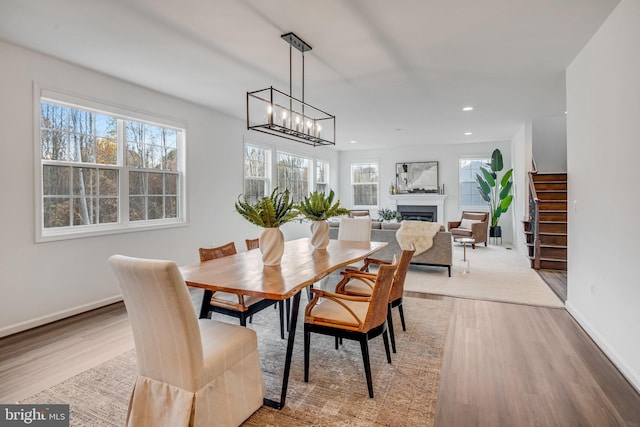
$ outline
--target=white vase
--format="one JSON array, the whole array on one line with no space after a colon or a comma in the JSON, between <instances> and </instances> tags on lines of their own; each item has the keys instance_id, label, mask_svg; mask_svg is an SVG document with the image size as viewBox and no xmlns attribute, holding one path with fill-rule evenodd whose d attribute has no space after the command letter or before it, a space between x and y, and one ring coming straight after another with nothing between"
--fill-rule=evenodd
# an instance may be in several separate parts
<instances>
[{"instance_id":1,"label":"white vase","mask_svg":"<svg viewBox=\"0 0 640 427\"><path fill-rule=\"evenodd\" d=\"M324 220L320 221L313 221L310 226L312 234L311 238L311 242L312 246L316 249L326 249L329 243L329 225L327 221Z\"/></svg>"},{"instance_id":2,"label":"white vase","mask_svg":"<svg viewBox=\"0 0 640 427\"><path fill-rule=\"evenodd\" d=\"M279 228L265 228L259 239L259 248L262 254L263 264L266 266L275 266L280 265L281 259L284 252L284 236Z\"/></svg>"}]
</instances>

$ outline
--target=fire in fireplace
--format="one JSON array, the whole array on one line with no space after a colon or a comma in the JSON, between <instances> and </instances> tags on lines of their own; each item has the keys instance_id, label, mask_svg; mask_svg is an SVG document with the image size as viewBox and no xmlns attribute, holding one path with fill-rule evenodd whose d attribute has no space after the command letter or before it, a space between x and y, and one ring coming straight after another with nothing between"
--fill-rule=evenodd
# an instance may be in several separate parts
<instances>
[{"instance_id":1,"label":"fire in fireplace","mask_svg":"<svg viewBox=\"0 0 640 427\"><path fill-rule=\"evenodd\" d=\"M437 206L411 205L398 205L397 210L400 214L403 220L412 220L432 222L437 222Z\"/></svg>"}]
</instances>

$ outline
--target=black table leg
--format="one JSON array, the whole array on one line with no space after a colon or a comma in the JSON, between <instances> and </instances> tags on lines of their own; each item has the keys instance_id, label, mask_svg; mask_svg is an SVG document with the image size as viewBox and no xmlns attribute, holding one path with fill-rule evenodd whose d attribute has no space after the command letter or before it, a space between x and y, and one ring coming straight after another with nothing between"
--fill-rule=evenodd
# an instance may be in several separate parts
<instances>
[{"instance_id":1,"label":"black table leg","mask_svg":"<svg viewBox=\"0 0 640 427\"><path fill-rule=\"evenodd\" d=\"M287 347L281 395L280 402L265 398L263 401L263 405L277 409L281 409L284 407L286 400L286 396L290 371L294 341L300 301L300 292L299 292L293 296L290 321Z\"/></svg>"}]
</instances>

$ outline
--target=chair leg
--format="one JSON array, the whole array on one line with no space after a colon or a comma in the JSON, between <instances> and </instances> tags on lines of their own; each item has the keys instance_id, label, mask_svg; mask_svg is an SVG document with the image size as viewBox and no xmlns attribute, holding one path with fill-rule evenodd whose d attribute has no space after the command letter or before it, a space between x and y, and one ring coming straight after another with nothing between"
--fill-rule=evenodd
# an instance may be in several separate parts
<instances>
[{"instance_id":1,"label":"chair leg","mask_svg":"<svg viewBox=\"0 0 640 427\"><path fill-rule=\"evenodd\" d=\"M448 277L451 277L451 266L449 266L451 265L447 266L448 270Z\"/></svg>"},{"instance_id":2,"label":"chair leg","mask_svg":"<svg viewBox=\"0 0 640 427\"><path fill-rule=\"evenodd\" d=\"M367 384L369 397L374 398L371 372L369 355L368 346L368 339L366 335L360 339L361 350L362 352L365 373Z\"/></svg>"},{"instance_id":3,"label":"chair leg","mask_svg":"<svg viewBox=\"0 0 640 427\"><path fill-rule=\"evenodd\" d=\"M310 338L311 332L305 328L304 333L304 383L308 382L309 374L309 366L310 344Z\"/></svg>"},{"instance_id":4,"label":"chair leg","mask_svg":"<svg viewBox=\"0 0 640 427\"><path fill-rule=\"evenodd\" d=\"M311 288L313 288L313 284L305 288L306 290L308 301L311 301L312 297L311 292Z\"/></svg>"},{"instance_id":5,"label":"chair leg","mask_svg":"<svg viewBox=\"0 0 640 427\"><path fill-rule=\"evenodd\" d=\"M246 327L246 321L247 319L244 313L241 313L240 316L240 325L244 327Z\"/></svg>"},{"instance_id":6,"label":"chair leg","mask_svg":"<svg viewBox=\"0 0 640 427\"><path fill-rule=\"evenodd\" d=\"M382 335L383 335L383 340L388 363L390 364L392 363L390 350L389 343L389 339L387 333L388 332L385 327L385 330Z\"/></svg>"},{"instance_id":7,"label":"chair leg","mask_svg":"<svg viewBox=\"0 0 640 427\"><path fill-rule=\"evenodd\" d=\"M336 336L335 339L335 349L338 350L339 348L339 337Z\"/></svg>"},{"instance_id":8,"label":"chair leg","mask_svg":"<svg viewBox=\"0 0 640 427\"><path fill-rule=\"evenodd\" d=\"M406 327L405 320L404 316L402 303L401 302L398 306L403 331L407 332L406 331Z\"/></svg>"},{"instance_id":9,"label":"chair leg","mask_svg":"<svg viewBox=\"0 0 640 427\"><path fill-rule=\"evenodd\" d=\"M472 249L475 249L475 243L472 243L471 247L472 245Z\"/></svg>"},{"instance_id":10,"label":"chair leg","mask_svg":"<svg viewBox=\"0 0 640 427\"><path fill-rule=\"evenodd\" d=\"M252 323L253 315L250 315L249 318L249 323Z\"/></svg>"},{"instance_id":11,"label":"chair leg","mask_svg":"<svg viewBox=\"0 0 640 427\"><path fill-rule=\"evenodd\" d=\"M396 353L395 337L394 333L392 315L392 308L390 303L388 307L387 319L389 334L391 342L391 345L393 353Z\"/></svg>"}]
</instances>

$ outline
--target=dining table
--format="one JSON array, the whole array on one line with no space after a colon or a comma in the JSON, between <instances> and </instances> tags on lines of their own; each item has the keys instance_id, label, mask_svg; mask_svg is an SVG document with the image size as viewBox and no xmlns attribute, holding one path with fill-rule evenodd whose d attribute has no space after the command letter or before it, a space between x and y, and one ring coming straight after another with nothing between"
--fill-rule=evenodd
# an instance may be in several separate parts
<instances>
[{"instance_id":1,"label":"dining table","mask_svg":"<svg viewBox=\"0 0 640 427\"><path fill-rule=\"evenodd\" d=\"M207 261L180 267L183 278L188 286L214 291L220 291L275 300L291 300L291 305L285 361L280 400L264 399L264 405L281 410L285 404L300 302L301 291L319 281L332 272L362 260L386 246L387 242L369 242L338 240L331 239L326 249L314 249L308 237L286 241L280 265L274 266L264 266L259 248Z\"/></svg>"}]
</instances>

